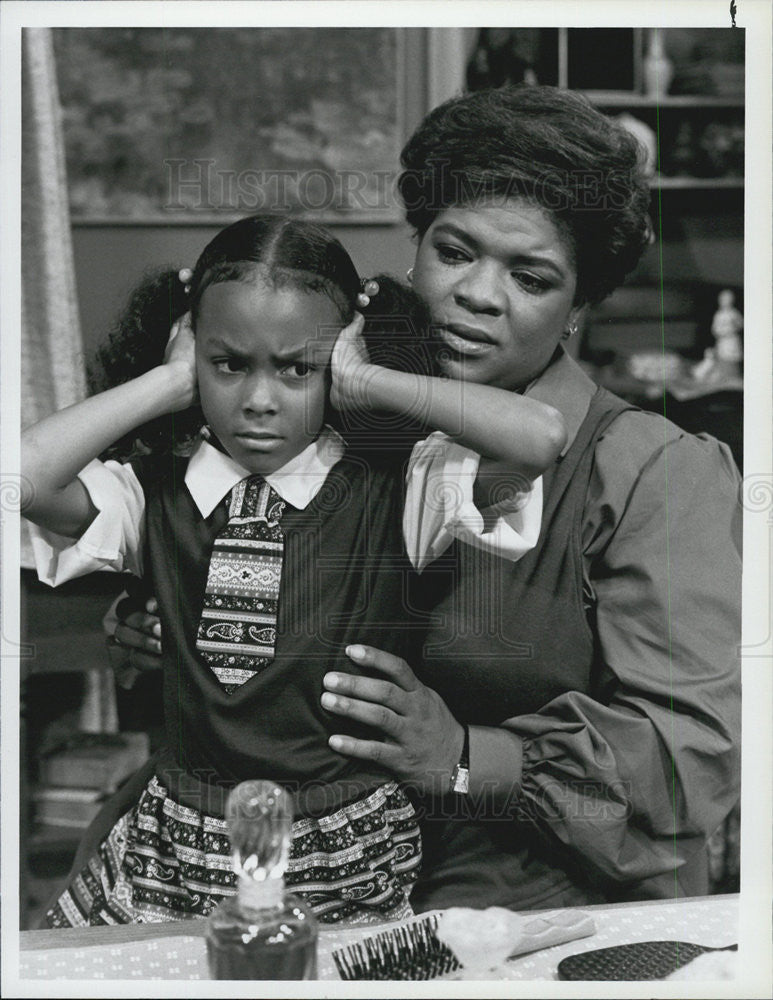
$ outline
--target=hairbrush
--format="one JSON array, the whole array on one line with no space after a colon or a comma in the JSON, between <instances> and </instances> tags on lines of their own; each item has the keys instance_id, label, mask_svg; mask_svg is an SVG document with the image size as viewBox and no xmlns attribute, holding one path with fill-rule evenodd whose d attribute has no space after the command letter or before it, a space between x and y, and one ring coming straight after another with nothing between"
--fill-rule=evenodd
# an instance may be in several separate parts
<instances>
[{"instance_id":1,"label":"hairbrush","mask_svg":"<svg viewBox=\"0 0 773 1000\"><path fill-rule=\"evenodd\" d=\"M454 953L437 935L439 914L430 915L382 932L334 952L332 956L342 980L424 980L436 978L461 969L462 964ZM595 925L590 915L582 911L569 910L550 913L534 913L523 922L508 956L513 957L587 936L595 932Z\"/></svg>"},{"instance_id":2,"label":"hairbrush","mask_svg":"<svg viewBox=\"0 0 773 1000\"><path fill-rule=\"evenodd\" d=\"M702 954L708 952L737 950L736 944L720 948L697 945L692 943L675 941L648 941L615 946L588 951L565 958L558 965L559 979L578 981L640 981L664 979Z\"/></svg>"},{"instance_id":3,"label":"hairbrush","mask_svg":"<svg viewBox=\"0 0 773 1000\"><path fill-rule=\"evenodd\" d=\"M416 922L404 925L382 932L334 952L332 956L342 980L429 980L460 968L460 964L451 950L439 941L435 934L439 917L433 915Z\"/></svg>"}]
</instances>

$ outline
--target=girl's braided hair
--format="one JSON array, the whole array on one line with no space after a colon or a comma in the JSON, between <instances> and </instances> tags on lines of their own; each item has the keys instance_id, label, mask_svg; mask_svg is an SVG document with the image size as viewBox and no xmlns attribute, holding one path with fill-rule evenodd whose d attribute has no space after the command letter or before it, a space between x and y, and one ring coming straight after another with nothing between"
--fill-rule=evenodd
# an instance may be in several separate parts
<instances>
[{"instance_id":1,"label":"girl's braided hair","mask_svg":"<svg viewBox=\"0 0 773 1000\"><path fill-rule=\"evenodd\" d=\"M96 352L88 370L89 388L94 394L131 380L162 363L172 324L190 310L194 330L202 296L210 285L228 281L252 281L258 276L278 287L287 286L328 295L339 310L342 323L350 323L357 308L365 317L364 336L372 362L389 367L428 374L435 373L434 348L429 339L429 320L423 304L411 290L385 274L375 277L379 290L365 307L357 303L362 286L353 262L341 243L320 225L281 216L262 215L245 218L222 230L204 249L187 284L180 280L180 271L168 270L148 275L132 293L112 332ZM113 445L106 457L125 460L137 454L185 452L205 422L199 406L164 416L144 424ZM327 418L345 434L363 429L349 413L343 416L330 410Z\"/></svg>"}]
</instances>

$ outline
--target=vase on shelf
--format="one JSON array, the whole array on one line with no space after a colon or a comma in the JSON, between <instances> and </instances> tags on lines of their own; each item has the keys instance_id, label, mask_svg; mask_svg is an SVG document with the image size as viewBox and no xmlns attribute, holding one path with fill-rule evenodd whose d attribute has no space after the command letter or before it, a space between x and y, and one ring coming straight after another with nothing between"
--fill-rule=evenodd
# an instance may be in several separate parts
<instances>
[{"instance_id":1,"label":"vase on shelf","mask_svg":"<svg viewBox=\"0 0 773 1000\"><path fill-rule=\"evenodd\" d=\"M673 64L666 54L662 35L658 29L651 29L649 36L649 43L648 50L643 63L645 91L648 97L657 98L664 98L668 93L674 70Z\"/></svg>"}]
</instances>

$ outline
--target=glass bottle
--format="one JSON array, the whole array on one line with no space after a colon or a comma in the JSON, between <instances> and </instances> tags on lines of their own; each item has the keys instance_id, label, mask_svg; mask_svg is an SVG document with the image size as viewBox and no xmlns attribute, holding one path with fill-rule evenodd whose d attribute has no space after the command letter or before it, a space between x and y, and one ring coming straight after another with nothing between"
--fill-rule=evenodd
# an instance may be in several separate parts
<instances>
[{"instance_id":1,"label":"glass bottle","mask_svg":"<svg viewBox=\"0 0 773 1000\"><path fill-rule=\"evenodd\" d=\"M208 918L206 933L207 951L211 978L226 980L299 980L316 978L317 921L304 900L285 892L284 878L291 842L292 808L290 797L284 789L270 781L250 781L239 784L229 795L226 812L232 848L233 867L237 878L237 893L223 901Z\"/></svg>"},{"instance_id":2,"label":"glass bottle","mask_svg":"<svg viewBox=\"0 0 773 1000\"><path fill-rule=\"evenodd\" d=\"M661 98L667 95L674 71L673 63L666 54L663 37L659 29L651 29L649 37L649 48L643 63L645 92L648 97Z\"/></svg>"}]
</instances>

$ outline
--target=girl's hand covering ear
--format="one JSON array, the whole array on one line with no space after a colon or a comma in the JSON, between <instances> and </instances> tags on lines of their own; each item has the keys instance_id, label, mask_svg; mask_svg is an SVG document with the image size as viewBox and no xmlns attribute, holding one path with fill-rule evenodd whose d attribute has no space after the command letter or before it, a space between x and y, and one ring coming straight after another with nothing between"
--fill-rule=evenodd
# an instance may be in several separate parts
<instances>
[{"instance_id":1,"label":"girl's hand covering ear","mask_svg":"<svg viewBox=\"0 0 773 1000\"><path fill-rule=\"evenodd\" d=\"M179 408L183 409L195 403L198 397L196 377L195 344L191 320L191 315L188 311L172 325L164 356L164 364L173 375L182 395L183 403Z\"/></svg>"},{"instance_id":2,"label":"girl's hand covering ear","mask_svg":"<svg viewBox=\"0 0 773 1000\"><path fill-rule=\"evenodd\" d=\"M331 389L331 401L334 407L341 410L366 406L366 396L367 372L370 367L366 346L362 334L365 318L359 313L355 312L354 318L350 324L342 329L333 348L331 363L332 384Z\"/></svg>"}]
</instances>

